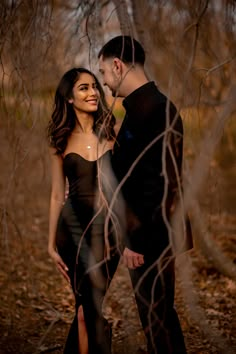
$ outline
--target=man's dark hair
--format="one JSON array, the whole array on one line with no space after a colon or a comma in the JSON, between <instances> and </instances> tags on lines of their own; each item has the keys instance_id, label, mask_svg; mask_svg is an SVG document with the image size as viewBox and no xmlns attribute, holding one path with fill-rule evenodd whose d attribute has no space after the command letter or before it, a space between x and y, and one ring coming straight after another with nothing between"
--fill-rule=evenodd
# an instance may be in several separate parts
<instances>
[{"instance_id":1,"label":"man's dark hair","mask_svg":"<svg viewBox=\"0 0 236 354\"><path fill-rule=\"evenodd\" d=\"M145 59L145 53L143 48L141 44L136 40L132 37L128 36L122 36L122 35L113 38L104 45L100 51L98 55L99 59L102 55L104 59L117 57L125 63L128 64L134 63L142 65L144 65Z\"/></svg>"}]
</instances>

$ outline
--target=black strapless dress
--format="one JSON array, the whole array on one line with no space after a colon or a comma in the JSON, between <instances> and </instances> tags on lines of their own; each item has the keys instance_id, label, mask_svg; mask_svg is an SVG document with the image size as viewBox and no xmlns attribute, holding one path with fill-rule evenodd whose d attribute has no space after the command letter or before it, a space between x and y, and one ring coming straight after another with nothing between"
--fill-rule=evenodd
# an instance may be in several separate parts
<instances>
[{"instance_id":1,"label":"black strapless dress","mask_svg":"<svg viewBox=\"0 0 236 354\"><path fill-rule=\"evenodd\" d=\"M119 262L119 256L113 238L112 232L108 233L111 253L110 261L106 259L105 241L104 234L104 223L106 214L105 205L102 201L104 197L98 178L98 166L101 172L103 165L109 166L111 151L108 151L96 161L90 161L85 159L77 153L68 153L64 158L63 165L64 171L69 183L69 195L64 205L59 218L57 230L56 241L58 251L69 269L69 274L76 301L76 314L69 333L65 347L64 354L78 354L78 340L77 309L82 304L88 334L89 348L89 354L110 354L111 351L109 327L102 314L102 304L105 294Z\"/></svg>"}]
</instances>

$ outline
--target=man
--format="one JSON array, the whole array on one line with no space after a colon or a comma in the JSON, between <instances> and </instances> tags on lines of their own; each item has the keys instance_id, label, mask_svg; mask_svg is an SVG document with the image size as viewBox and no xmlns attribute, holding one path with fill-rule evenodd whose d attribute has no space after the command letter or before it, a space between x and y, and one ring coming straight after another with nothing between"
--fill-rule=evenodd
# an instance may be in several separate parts
<instances>
[{"instance_id":1,"label":"man","mask_svg":"<svg viewBox=\"0 0 236 354\"><path fill-rule=\"evenodd\" d=\"M174 289L175 283L174 256L176 249L176 243L174 239L171 224L171 217L178 198L178 191L181 191L181 176L183 133L182 121L174 105L161 93L153 82L149 82L144 69L145 53L140 43L128 36L119 36L112 39L102 47L99 53L99 70L103 78L103 84L109 86L113 96L125 97L123 103L126 113L115 144L112 165L118 182L122 183L122 192L126 205L127 226L123 256L124 263L128 266L134 290L141 322L147 338L148 350L150 354L186 353L184 341L178 317L174 307ZM178 251L186 250L191 247L191 242L186 242L186 233L178 245Z\"/></svg>"}]
</instances>

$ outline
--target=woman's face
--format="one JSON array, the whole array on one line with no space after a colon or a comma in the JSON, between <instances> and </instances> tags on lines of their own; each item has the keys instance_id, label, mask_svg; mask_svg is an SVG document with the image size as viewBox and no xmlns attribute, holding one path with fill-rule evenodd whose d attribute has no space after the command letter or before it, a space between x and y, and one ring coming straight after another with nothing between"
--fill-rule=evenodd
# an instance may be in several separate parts
<instances>
[{"instance_id":1,"label":"woman's face","mask_svg":"<svg viewBox=\"0 0 236 354\"><path fill-rule=\"evenodd\" d=\"M69 103L73 104L73 106L76 112L81 113L90 113L97 111L98 107L98 104L100 96L94 77L87 73L81 73L79 78L76 82L74 86L72 91L72 95L73 95L71 99L69 99Z\"/></svg>"}]
</instances>

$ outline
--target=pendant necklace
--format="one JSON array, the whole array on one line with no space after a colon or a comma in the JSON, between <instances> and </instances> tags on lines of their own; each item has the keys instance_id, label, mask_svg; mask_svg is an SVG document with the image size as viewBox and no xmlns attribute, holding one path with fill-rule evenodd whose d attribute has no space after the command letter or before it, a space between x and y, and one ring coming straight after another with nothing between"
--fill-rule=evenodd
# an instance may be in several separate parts
<instances>
[{"instance_id":1,"label":"pendant necklace","mask_svg":"<svg viewBox=\"0 0 236 354\"><path fill-rule=\"evenodd\" d=\"M91 149L91 145L87 145L87 149ZM90 133L94 134L93 133L93 128Z\"/></svg>"},{"instance_id":2,"label":"pendant necklace","mask_svg":"<svg viewBox=\"0 0 236 354\"><path fill-rule=\"evenodd\" d=\"M88 149L91 149L93 147L90 145L86 145L87 150ZM71 134L79 134L77 133L81 134L81 133L79 130L78 132L74 132ZM93 134L93 130L90 131L92 132L86 133L87 134Z\"/></svg>"}]
</instances>

